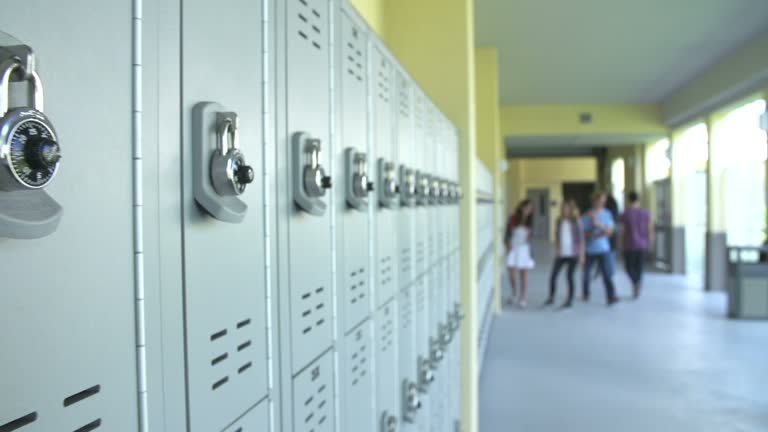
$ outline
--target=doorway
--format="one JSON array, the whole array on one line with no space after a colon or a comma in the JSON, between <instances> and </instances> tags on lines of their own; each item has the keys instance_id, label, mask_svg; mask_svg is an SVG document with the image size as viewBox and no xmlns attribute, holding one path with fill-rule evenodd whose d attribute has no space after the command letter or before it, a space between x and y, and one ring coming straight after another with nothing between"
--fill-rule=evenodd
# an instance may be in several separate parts
<instances>
[{"instance_id":1,"label":"doorway","mask_svg":"<svg viewBox=\"0 0 768 432\"><path fill-rule=\"evenodd\" d=\"M585 213L592 207L591 197L596 188L596 184L593 182L570 182L562 184L562 195L565 200L575 200L582 215Z\"/></svg>"},{"instance_id":2,"label":"doorway","mask_svg":"<svg viewBox=\"0 0 768 432\"><path fill-rule=\"evenodd\" d=\"M527 193L527 197L531 202L533 206L533 229L532 238L540 240L549 240L550 214L550 210L549 189L528 189Z\"/></svg>"}]
</instances>

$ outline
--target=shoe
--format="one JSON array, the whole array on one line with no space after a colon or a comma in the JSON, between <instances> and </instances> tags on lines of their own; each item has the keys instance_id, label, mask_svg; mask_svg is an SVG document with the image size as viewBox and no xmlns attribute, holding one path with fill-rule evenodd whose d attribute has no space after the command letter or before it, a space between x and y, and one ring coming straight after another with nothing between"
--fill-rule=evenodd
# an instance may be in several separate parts
<instances>
[{"instance_id":1,"label":"shoe","mask_svg":"<svg viewBox=\"0 0 768 432\"><path fill-rule=\"evenodd\" d=\"M583 302L589 302L590 296L589 294L583 294L581 298Z\"/></svg>"},{"instance_id":2,"label":"shoe","mask_svg":"<svg viewBox=\"0 0 768 432\"><path fill-rule=\"evenodd\" d=\"M633 300L637 300L639 298L640 292L640 285L638 284L633 286Z\"/></svg>"},{"instance_id":3,"label":"shoe","mask_svg":"<svg viewBox=\"0 0 768 432\"><path fill-rule=\"evenodd\" d=\"M554 304L554 303L553 299L549 298L542 306L543 307L550 306Z\"/></svg>"},{"instance_id":4,"label":"shoe","mask_svg":"<svg viewBox=\"0 0 768 432\"><path fill-rule=\"evenodd\" d=\"M527 304L528 303L524 300L521 300L517 303L520 308L526 308Z\"/></svg>"},{"instance_id":5,"label":"shoe","mask_svg":"<svg viewBox=\"0 0 768 432\"><path fill-rule=\"evenodd\" d=\"M607 306L612 306L620 301L618 297L613 297L607 301Z\"/></svg>"},{"instance_id":6,"label":"shoe","mask_svg":"<svg viewBox=\"0 0 768 432\"><path fill-rule=\"evenodd\" d=\"M560 309L567 309L572 307L572 302L570 301L568 301L564 303L560 306Z\"/></svg>"}]
</instances>

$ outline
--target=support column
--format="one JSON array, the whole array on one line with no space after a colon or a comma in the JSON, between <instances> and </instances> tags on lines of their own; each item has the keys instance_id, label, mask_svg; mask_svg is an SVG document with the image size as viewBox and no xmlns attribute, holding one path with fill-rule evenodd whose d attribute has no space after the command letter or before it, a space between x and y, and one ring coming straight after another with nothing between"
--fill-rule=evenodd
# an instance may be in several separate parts
<instances>
[{"instance_id":1,"label":"support column","mask_svg":"<svg viewBox=\"0 0 768 432\"><path fill-rule=\"evenodd\" d=\"M494 48L478 48L476 52L476 134L477 156L492 172L494 183L493 225L494 229L493 247L494 277L494 311L496 315L501 314L501 269L502 238L505 221L503 208L505 180L501 162L506 158L500 130L498 49ZM481 254L485 251L477 251Z\"/></svg>"},{"instance_id":2,"label":"support column","mask_svg":"<svg viewBox=\"0 0 768 432\"><path fill-rule=\"evenodd\" d=\"M728 138L723 136L718 129L718 124L724 117L720 114L712 114L707 118L709 159L707 165L707 211L706 256L705 290L709 291L725 290L727 285L727 244L725 210L723 191L724 168L722 167L723 153L728 151Z\"/></svg>"},{"instance_id":3,"label":"support column","mask_svg":"<svg viewBox=\"0 0 768 432\"><path fill-rule=\"evenodd\" d=\"M461 276L462 290L461 297L466 318L463 323L461 333L462 364L461 377L462 415L461 422L463 432L478 432L478 355L477 278L476 223L475 126L475 53L474 30L474 0L387 0L384 4L387 43L397 57L427 93L459 129L461 143L459 152L461 183L465 195L461 203Z\"/></svg>"},{"instance_id":4,"label":"support column","mask_svg":"<svg viewBox=\"0 0 768 432\"><path fill-rule=\"evenodd\" d=\"M683 130L672 133L670 141L671 153L671 195L672 226L670 232L670 240L671 246L670 269L671 273L680 274L685 274L686 270L685 237L685 180L684 159L686 156L682 150L679 140Z\"/></svg>"}]
</instances>

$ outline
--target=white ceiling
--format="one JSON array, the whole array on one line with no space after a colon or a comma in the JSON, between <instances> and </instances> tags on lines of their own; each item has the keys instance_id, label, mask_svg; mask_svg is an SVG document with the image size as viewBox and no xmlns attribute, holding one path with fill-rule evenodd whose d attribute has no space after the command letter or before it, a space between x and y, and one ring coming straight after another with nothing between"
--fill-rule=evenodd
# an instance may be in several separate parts
<instances>
[{"instance_id":1,"label":"white ceiling","mask_svg":"<svg viewBox=\"0 0 768 432\"><path fill-rule=\"evenodd\" d=\"M731 52L764 31L768 31L768 0L476 0L476 43L477 47L492 46L499 47L501 102L506 104L654 103L658 102Z\"/></svg>"}]
</instances>

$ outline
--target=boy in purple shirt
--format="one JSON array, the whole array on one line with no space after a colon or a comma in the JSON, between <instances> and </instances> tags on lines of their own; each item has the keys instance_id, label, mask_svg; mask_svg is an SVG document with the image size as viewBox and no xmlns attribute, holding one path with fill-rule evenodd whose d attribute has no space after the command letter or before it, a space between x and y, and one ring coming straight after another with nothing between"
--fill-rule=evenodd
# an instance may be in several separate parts
<instances>
[{"instance_id":1,"label":"boy in purple shirt","mask_svg":"<svg viewBox=\"0 0 768 432\"><path fill-rule=\"evenodd\" d=\"M630 206L621 218L624 226L624 250L626 270L633 284L633 297L637 299L640 293L645 255L653 243L655 233L650 213L648 210L640 207L639 196L635 191L629 193L629 200Z\"/></svg>"}]
</instances>

